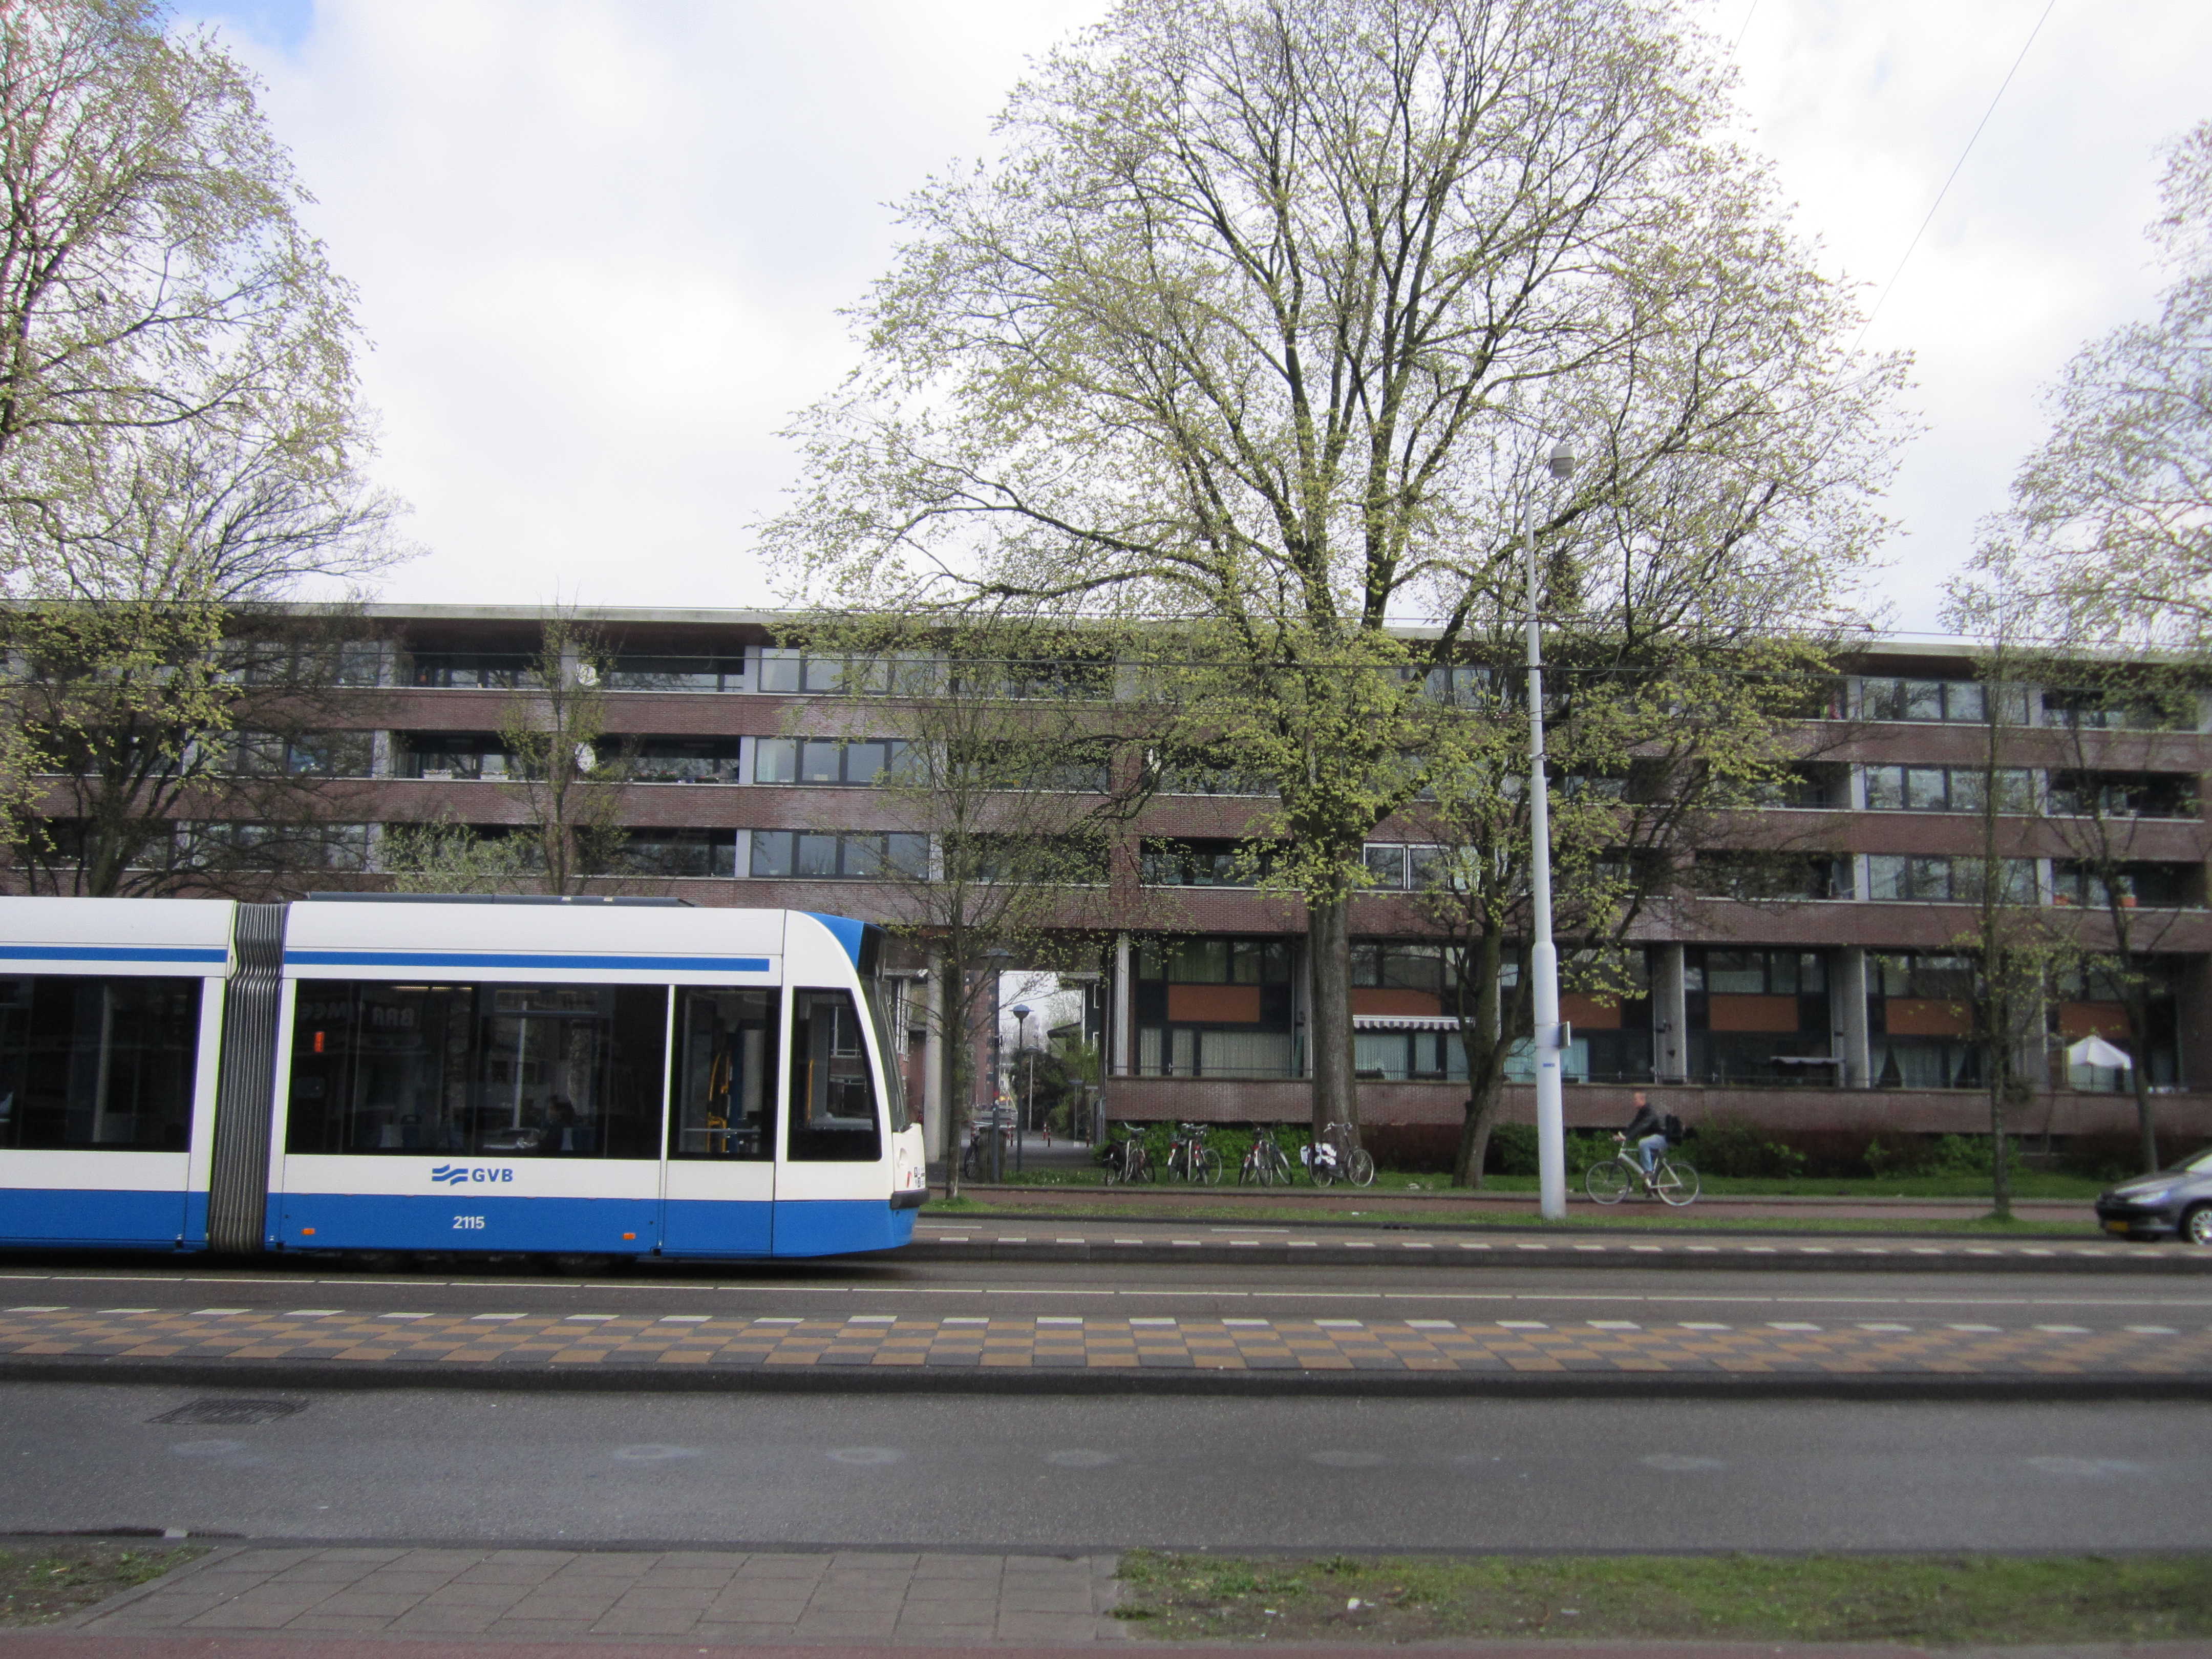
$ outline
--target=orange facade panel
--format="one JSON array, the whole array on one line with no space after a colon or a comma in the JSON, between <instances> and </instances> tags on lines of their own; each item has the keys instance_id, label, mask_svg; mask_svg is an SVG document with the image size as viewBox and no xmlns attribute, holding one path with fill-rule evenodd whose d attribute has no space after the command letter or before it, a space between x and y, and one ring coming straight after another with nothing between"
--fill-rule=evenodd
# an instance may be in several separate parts
<instances>
[{"instance_id":1,"label":"orange facade panel","mask_svg":"<svg viewBox=\"0 0 2212 1659\"><path fill-rule=\"evenodd\" d=\"M1887 1032L1892 1036L1920 1036L1963 1038L1972 1035L1971 1012L1965 1004L1940 1000L1888 998L1884 1004Z\"/></svg>"},{"instance_id":2,"label":"orange facade panel","mask_svg":"<svg viewBox=\"0 0 2212 1659\"><path fill-rule=\"evenodd\" d=\"M1712 994L1708 1000L1708 1030L1717 1032L1756 1033L1796 1033L1800 1028L1799 1000L1795 996L1747 994Z\"/></svg>"},{"instance_id":3,"label":"orange facade panel","mask_svg":"<svg viewBox=\"0 0 2212 1659\"><path fill-rule=\"evenodd\" d=\"M1560 997L1560 1012L1563 1020L1581 1030L1590 1030L1622 1029L1622 1010L1618 1001L1608 1005L1586 994L1565 994Z\"/></svg>"},{"instance_id":4,"label":"orange facade panel","mask_svg":"<svg viewBox=\"0 0 2212 1659\"><path fill-rule=\"evenodd\" d=\"M1353 988L1350 992L1352 1014L1430 1016L1440 1016L1446 1012L1443 998L1437 994L1411 989L1387 988Z\"/></svg>"},{"instance_id":5,"label":"orange facade panel","mask_svg":"<svg viewBox=\"0 0 2212 1659\"><path fill-rule=\"evenodd\" d=\"M1258 1024L1261 1017L1261 988L1255 985L1176 984L1167 987L1167 1016L1170 1021L1185 1023Z\"/></svg>"},{"instance_id":6,"label":"orange facade panel","mask_svg":"<svg viewBox=\"0 0 2212 1659\"><path fill-rule=\"evenodd\" d=\"M2130 1040L2124 1008L2114 1002L2063 1002L2059 1010L2059 1028L2062 1037L2069 1043L2094 1036L2124 1043Z\"/></svg>"}]
</instances>

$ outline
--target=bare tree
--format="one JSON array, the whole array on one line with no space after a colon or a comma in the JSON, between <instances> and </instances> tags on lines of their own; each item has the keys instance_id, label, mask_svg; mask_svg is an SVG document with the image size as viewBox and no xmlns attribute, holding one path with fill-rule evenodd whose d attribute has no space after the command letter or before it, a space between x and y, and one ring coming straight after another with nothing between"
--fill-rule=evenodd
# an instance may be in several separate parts
<instances>
[{"instance_id":1,"label":"bare tree","mask_svg":"<svg viewBox=\"0 0 2212 1659\"><path fill-rule=\"evenodd\" d=\"M505 790L522 811L535 852L533 862L546 892L571 895L616 866L625 839L618 787L625 774L619 750L607 742L604 678L611 654L597 631L581 623L572 608L556 606L544 612L531 689L516 692L501 720L500 734L519 775Z\"/></svg>"},{"instance_id":2,"label":"bare tree","mask_svg":"<svg viewBox=\"0 0 2212 1659\"><path fill-rule=\"evenodd\" d=\"M801 419L811 480L770 535L796 584L842 600L908 612L976 603L1176 619L1225 668L1224 709L1243 699L1278 789L1276 882L1304 897L1314 977L1315 1121L1355 1121L1346 921L1367 833L1419 793L1419 678L1523 610L1516 517L1528 502L1543 545L1547 613L1625 614L1662 568L1677 615L1701 606L1700 571L1735 617L1784 628L1826 613L1877 527L1868 504L1888 468L1878 418L1900 365L1851 360L1852 305L1791 240L1760 169L1718 136L1729 103L1709 43L1668 6L1603 0L1127 0L1017 89L1002 124L1003 161L932 185L908 204L911 240L859 315L869 356L849 386ZM1573 489L1529 489L1550 434L1571 434L1587 462Z\"/></svg>"}]
</instances>

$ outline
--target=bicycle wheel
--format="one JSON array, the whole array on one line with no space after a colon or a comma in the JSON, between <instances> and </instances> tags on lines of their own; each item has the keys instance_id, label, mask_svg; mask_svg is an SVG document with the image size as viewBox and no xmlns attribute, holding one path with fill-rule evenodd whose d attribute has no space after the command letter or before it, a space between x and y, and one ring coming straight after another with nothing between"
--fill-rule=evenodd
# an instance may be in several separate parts
<instances>
[{"instance_id":1,"label":"bicycle wheel","mask_svg":"<svg viewBox=\"0 0 2212 1659\"><path fill-rule=\"evenodd\" d=\"M1128 1178L1132 1182L1156 1183L1158 1178L1157 1167L1150 1158L1149 1150L1140 1146L1135 1150L1134 1171Z\"/></svg>"},{"instance_id":2,"label":"bicycle wheel","mask_svg":"<svg viewBox=\"0 0 2212 1659\"><path fill-rule=\"evenodd\" d=\"M1687 1206L1697 1199L1700 1191L1699 1177L1693 1167L1669 1159L1662 1159L1658 1165L1655 1184L1656 1194L1663 1202L1674 1206Z\"/></svg>"},{"instance_id":3,"label":"bicycle wheel","mask_svg":"<svg viewBox=\"0 0 2212 1659\"><path fill-rule=\"evenodd\" d=\"M1192 1180L1195 1182L1209 1185L1218 1184L1221 1176L1221 1161L1218 1153L1209 1148L1200 1148L1194 1152L1192 1162Z\"/></svg>"},{"instance_id":4,"label":"bicycle wheel","mask_svg":"<svg viewBox=\"0 0 2212 1659\"><path fill-rule=\"evenodd\" d=\"M1585 1182L1586 1190L1592 1200L1602 1205L1619 1204L1626 1194L1630 1183L1630 1172L1620 1158L1611 1158L1592 1163L1586 1172Z\"/></svg>"},{"instance_id":5,"label":"bicycle wheel","mask_svg":"<svg viewBox=\"0 0 2212 1659\"><path fill-rule=\"evenodd\" d=\"M1291 1173L1287 1158L1279 1146L1271 1143L1266 1147L1263 1165L1263 1181L1269 1185L1278 1182L1286 1186L1291 1183Z\"/></svg>"},{"instance_id":6,"label":"bicycle wheel","mask_svg":"<svg viewBox=\"0 0 2212 1659\"><path fill-rule=\"evenodd\" d=\"M1371 1185L1376 1177L1376 1167L1371 1156L1364 1147L1353 1147L1347 1161L1347 1176L1353 1185L1363 1188Z\"/></svg>"}]
</instances>

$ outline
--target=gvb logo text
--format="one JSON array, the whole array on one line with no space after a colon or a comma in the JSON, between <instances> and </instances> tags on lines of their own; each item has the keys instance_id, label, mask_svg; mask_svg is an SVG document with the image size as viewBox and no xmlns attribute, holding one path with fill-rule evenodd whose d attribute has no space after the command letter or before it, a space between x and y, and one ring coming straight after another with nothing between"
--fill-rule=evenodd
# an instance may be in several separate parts
<instances>
[{"instance_id":1,"label":"gvb logo text","mask_svg":"<svg viewBox=\"0 0 2212 1659\"><path fill-rule=\"evenodd\" d=\"M453 1185L512 1182L516 1176L513 1168L491 1168L440 1165L429 1171L434 1182Z\"/></svg>"}]
</instances>

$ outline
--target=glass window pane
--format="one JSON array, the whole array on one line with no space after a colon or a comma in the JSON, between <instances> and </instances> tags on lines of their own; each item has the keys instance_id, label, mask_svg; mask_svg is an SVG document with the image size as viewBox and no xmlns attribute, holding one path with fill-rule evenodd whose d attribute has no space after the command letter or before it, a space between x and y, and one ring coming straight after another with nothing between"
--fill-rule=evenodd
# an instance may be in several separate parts
<instances>
[{"instance_id":1,"label":"glass window pane","mask_svg":"<svg viewBox=\"0 0 2212 1659\"><path fill-rule=\"evenodd\" d=\"M1950 809L1959 811L1983 811L1986 806L1985 775L1979 769L1959 768L1949 772Z\"/></svg>"},{"instance_id":2,"label":"glass window pane","mask_svg":"<svg viewBox=\"0 0 2212 1659\"><path fill-rule=\"evenodd\" d=\"M758 685L762 692L795 693L800 690L801 653L793 649L771 647L762 650Z\"/></svg>"},{"instance_id":3,"label":"glass window pane","mask_svg":"<svg viewBox=\"0 0 2212 1659\"><path fill-rule=\"evenodd\" d=\"M844 780L848 784L866 786L876 783L886 763L885 745L882 741L852 741L844 745Z\"/></svg>"},{"instance_id":4,"label":"glass window pane","mask_svg":"<svg viewBox=\"0 0 2212 1659\"><path fill-rule=\"evenodd\" d=\"M1801 994L1816 994L1825 992L1825 957L1819 952L1801 953L1799 959L1799 983Z\"/></svg>"},{"instance_id":5,"label":"glass window pane","mask_svg":"<svg viewBox=\"0 0 2212 1659\"><path fill-rule=\"evenodd\" d=\"M804 689L809 692L833 695L842 694L845 690L846 665L842 658L810 656L805 659L803 677Z\"/></svg>"},{"instance_id":6,"label":"glass window pane","mask_svg":"<svg viewBox=\"0 0 2212 1659\"><path fill-rule=\"evenodd\" d=\"M669 1151L671 1158L766 1160L774 1153L773 1122L769 1103L775 1067L777 994L769 990L734 990L684 988L678 992L678 1052L674 1085L675 1119Z\"/></svg>"},{"instance_id":7,"label":"glass window pane","mask_svg":"<svg viewBox=\"0 0 2212 1659\"><path fill-rule=\"evenodd\" d=\"M664 987L571 985L400 986L381 983L309 981L296 1001L287 1148L294 1153L454 1153L474 1156L658 1158L668 992Z\"/></svg>"},{"instance_id":8,"label":"glass window pane","mask_svg":"<svg viewBox=\"0 0 2212 1659\"><path fill-rule=\"evenodd\" d=\"M843 745L836 739L805 739L800 745L798 781L807 784L834 784L841 781L841 751Z\"/></svg>"},{"instance_id":9,"label":"glass window pane","mask_svg":"<svg viewBox=\"0 0 2212 1659\"><path fill-rule=\"evenodd\" d=\"M1946 684L1946 707L1944 718L1953 721L1982 721L1985 716L1984 687L1978 681L1952 681Z\"/></svg>"},{"instance_id":10,"label":"glass window pane","mask_svg":"<svg viewBox=\"0 0 2212 1659\"><path fill-rule=\"evenodd\" d=\"M1398 889L1405 886L1406 848L1403 845L1369 843L1363 848L1363 859L1364 868L1376 886L1387 889Z\"/></svg>"},{"instance_id":11,"label":"glass window pane","mask_svg":"<svg viewBox=\"0 0 2212 1659\"><path fill-rule=\"evenodd\" d=\"M0 1148L33 1150L184 1152L189 1147L202 982L193 978L100 978L54 975L0 980Z\"/></svg>"},{"instance_id":12,"label":"glass window pane","mask_svg":"<svg viewBox=\"0 0 2212 1659\"><path fill-rule=\"evenodd\" d=\"M1902 682L1904 710L1903 718L1911 720L1941 720L1943 717L1943 683L1938 680L1908 680Z\"/></svg>"},{"instance_id":13,"label":"glass window pane","mask_svg":"<svg viewBox=\"0 0 2212 1659\"><path fill-rule=\"evenodd\" d=\"M762 738L755 740L755 782L770 784L786 784L796 782L798 775L798 745L796 740L787 738Z\"/></svg>"},{"instance_id":14,"label":"glass window pane","mask_svg":"<svg viewBox=\"0 0 2212 1659\"><path fill-rule=\"evenodd\" d=\"M1868 858L1869 898L1878 901L1894 901L1907 897L1907 860L1899 855L1876 854Z\"/></svg>"},{"instance_id":15,"label":"glass window pane","mask_svg":"<svg viewBox=\"0 0 2212 1659\"><path fill-rule=\"evenodd\" d=\"M789 1103L789 1157L793 1162L874 1162L880 1157L880 1136L872 1070L861 1020L849 993L841 990L797 990L793 993L793 1049Z\"/></svg>"},{"instance_id":16,"label":"glass window pane","mask_svg":"<svg viewBox=\"0 0 2212 1659\"><path fill-rule=\"evenodd\" d=\"M1942 811L1948 804L1945 769L1915 767L1906 769L1905 787L1907 808L1917 811Z\"/></svg>"},{"instance_id":17,"label":"glass window pane","mask_svg":"<svg viewBox=\"0 0 2212 1659\"><path fill-rule=\"evenodd\" d=\"M1904 768L1898 766L1874 766L1865 769L1867 805L1869 810L1902 810L1905 805Z\"/></svg>"},{"instance_id":18,"label":"glass window pane","mask_svg":"<svg viewBox=\"0 0 2212 1659\"><path fill-rule=\"evenodd\" d=\"M803 878L836 878L838 874L838 837L833 835L795 831L793 875Z\"/></svg>"},{"instance_id":19,"label":"glass window pane","mask_svg":"<svg viewBox=\"0 0 2212 1659\"><path fill-rule=\"evenodd\" d=\"M751 876L762 878L787 878L792 874L792 834L787 831L756 830L751 832L752 848L750 866Z\"/></svg>"},{"instance_id":20,"label":"glass window pane","mask_svg":"<svg viewBox=\"0 0 2212 1659\"><path fill-rule=\"evenodd\" d=\"M1948 857L1915 857L1910 860L1910 898L1923 902L1945 902L1952 896L1952 862Z\"/></svg>"},{"instance_id":21,"label":"glass window pane","mask_svg":"<svg viewBox=\"0 0 2212 1659\"><path fill-rule=\"evenodd\" d=\"M1799 992L1797 955L1793 952L1763 953L1767 958L1769 994L1794 995Z\"/></svg>"},{"instance_id":22,"label":"glass window pane","mask_svg":"<svg viewBox=\"0 0 2212 1659\"><path fill-rule=\"evenodd\" d=\"M1705 990L1720 994L1759 994L1766 992L1765 965L1763 953L1753 951L1710 950L1705 953Z\"/></svg>"},{"instance_id":23,"label":"glass window pane","mask_svg":"<svg viewBox=\"0 0 2212 1659\"><path fill-rule=\"evenodd\" d=\"M842 873L848 878L878 879L882 873L882 837L878 836L855 835L842 837Z\"/></svg>"},{"instance_id":24,"label":"glass window pane","mask_svg":"<svg viewBox=\"0 0 2212 1659\"><path fill-rule=\"evenodd\" d=\"M887 844L885 860L887 875L896 878L926 879L928 873L928 836L921 834L891 834L885 838Z\"/></svg>"}]
</instances>

